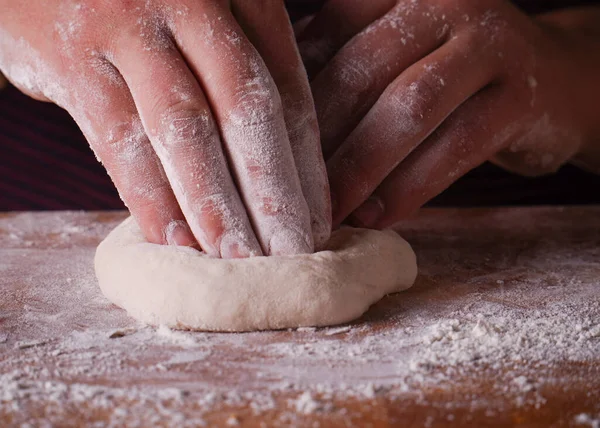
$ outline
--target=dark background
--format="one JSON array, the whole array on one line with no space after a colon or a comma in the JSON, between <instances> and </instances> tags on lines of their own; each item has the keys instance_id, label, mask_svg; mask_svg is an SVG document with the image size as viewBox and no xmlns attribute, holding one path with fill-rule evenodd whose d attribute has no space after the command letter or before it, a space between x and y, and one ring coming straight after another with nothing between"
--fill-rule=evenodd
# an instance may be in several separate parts
<instances>
[{"instance_id":1,"label":"dark background","mask_svg":"<svg viewBox=\"0 0 600 428\"><path fill-rule=\"evenodd\" d=\"M120 209L124 207L104 169L96 160L78 128L67 113L56 106L31 100L11 86L0 92L0 211L76 209L93 210ZM560 204L600 204L600 176L593 175L566 165L556 174L539 178L527 178L515 176L489 164L484 164L462 178L443 194L431 201L430 205L461 206ZM567 5L594 3L590 1L575 2L529 0L520 2L532 13ZM318 9L320 1L289 1L290 13L294 19Z\"/></svg>"}]
</instances>

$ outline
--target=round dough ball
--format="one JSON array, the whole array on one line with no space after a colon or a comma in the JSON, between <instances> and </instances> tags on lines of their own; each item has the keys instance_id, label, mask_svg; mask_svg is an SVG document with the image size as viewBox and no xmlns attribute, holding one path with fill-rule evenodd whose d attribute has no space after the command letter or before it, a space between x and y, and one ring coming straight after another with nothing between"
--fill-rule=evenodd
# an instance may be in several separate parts
<instances>
[{"instance_id":1,"label":"round dough ball","mask_svg":"<svg viewBox=\"0 0 600 428\"><path fill-rule=\"evenodd\" d=\"M172 328L212 331L246 331L334 325L350 321L359 317L372 305L387 294L404 290L412 285L417 274L416 257L409 244L394 232L344 228L334 232L325 250L310 255L257 257L244 259L216 259L189 247L164 246L148 243L134 220L130 217L110 233L96 250L95 267L100 287L105 296L140 321L154 325L164 324Z\"/></svg>"}]
</instances>

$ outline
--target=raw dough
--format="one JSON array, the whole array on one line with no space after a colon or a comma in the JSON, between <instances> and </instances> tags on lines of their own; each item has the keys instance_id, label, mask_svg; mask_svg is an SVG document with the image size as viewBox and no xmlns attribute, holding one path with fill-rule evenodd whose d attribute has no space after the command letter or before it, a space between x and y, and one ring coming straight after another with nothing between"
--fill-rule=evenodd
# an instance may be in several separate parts
<instances>
[{"instance_id":1,"label":"raw dough","mask_svg":"<svg viewBox=\"0 0 600 428\"><path fill-rule=\"evenodd\" d=\"M265 257L230 260L210 258L203 253L187 247L164 246L147 243L135 221L130 217L110 233L97 249L95 267L100 286L105 296L139 320L154 325L163 324L173 328L214 331L245 331L333 325L350 321L362 315L369 307L387 294L404 290L412 285L417 274L416 257L408 243L394 232L347 228L334 232L326 250L308 255Z\"/></svg>"}]
</instances>

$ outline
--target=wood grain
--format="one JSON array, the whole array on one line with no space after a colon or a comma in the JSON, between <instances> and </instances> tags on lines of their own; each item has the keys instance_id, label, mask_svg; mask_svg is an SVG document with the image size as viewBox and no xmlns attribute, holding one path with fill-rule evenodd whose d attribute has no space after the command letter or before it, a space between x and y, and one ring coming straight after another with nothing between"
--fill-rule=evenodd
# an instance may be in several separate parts
<instances>
[{"instance_id":1,"label":"wood grain","mask_svg":"<svg viewBox=\"0 0 600 428\"><path fill-rule=\"evenodd\" d=\"M95 246L126 214L119 212L0 213L0 426L25 424L143 426L408 426L593 426L600 413L600 207L497 209L428 209L402 226L400 232L416 249L421 274L412 290L385 298L361 319L345 328L229 334L173 332L139 325L118 308L108 303L98 292L92 265Z\"/></svg>"}]
</instances>

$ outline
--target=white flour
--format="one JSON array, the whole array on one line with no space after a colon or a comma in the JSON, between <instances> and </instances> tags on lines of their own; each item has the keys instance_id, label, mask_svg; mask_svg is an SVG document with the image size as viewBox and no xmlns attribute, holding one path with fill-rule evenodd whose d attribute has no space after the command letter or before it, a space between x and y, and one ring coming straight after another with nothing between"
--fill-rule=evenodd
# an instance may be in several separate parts
<instances>
[{"instance_id":1,"label":"white flour","mask_svg":"<svg viewBox=\"0 0 600 428\"><path fill-rule=\"evenodd\" d=\"M465 232L454 226L451 210L446 217L425 218L404 233L416 246L421 265L421 279L413 290L384 299L367 322L333 328L242 334L191 333L140 326L110 304L99 294L91 265L96 242L116 223L117 216L107 223L105 214L65 213L0 217L0 412L0 416L11 414L16 423L32 422L27 416L43 408L43 418L51 425L78 410L90 415L106 412L112 427L136 420L141 425L163 424L185 426L211 425L213 411L232 408L230 424L243 423L244 412L260 415L279 410L281 424L297 422L307 415L327 415L344 420L353 416L335 405L337 399L388 400L443 410L445 417L454 418L454 409L467 409L494 418L515 408L543 408L549 404L548 388L559 388L567 393L575 381L588 389L588 400L596 400L595 412L564 414L565 422L596 427L600 408L597 403L598 379L578 377L577 367L597 363L600 352L600 252L595 234L579 240L566 238L591 225L575 224L562 232L553 218L544 219L547 230L555 230L556 242L550 238L537 242L525 232L520 243L507 243L521 232L505 228L518 214L504 213L497 218L471 219L468 230L481 232L466 247ZM494 235L498 240L494 254L472 250ZM544 220L542 215L517 223L524 231ZM483 398L471 392L491 381L491 394ZM448 402L431 399L434 390L453 397ZM486 236L484 224L496 224ZM449 289L447 277L457 281ZM433 424L437 411L427 420Z\"/></svg>"}]
</instances>

